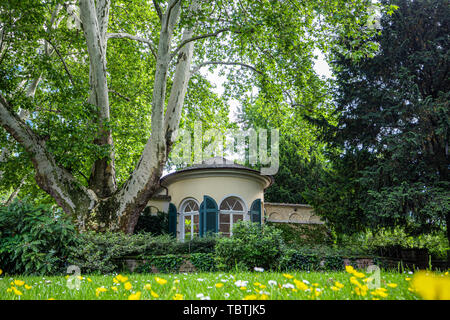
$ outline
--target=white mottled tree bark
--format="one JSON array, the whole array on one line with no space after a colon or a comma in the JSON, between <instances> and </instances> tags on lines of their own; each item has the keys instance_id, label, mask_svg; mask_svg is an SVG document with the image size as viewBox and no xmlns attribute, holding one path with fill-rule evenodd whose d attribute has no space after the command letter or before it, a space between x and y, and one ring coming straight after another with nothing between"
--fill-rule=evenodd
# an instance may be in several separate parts
<instances>
[{"instance_id":1,"label":"white mottled tree bark","mask_svg":"<svg viewBox=\"0 0 450 320\"><path fill-rule=\"evenodd\" d=\"M39 186L53 197L66 213L76 217L80 229L111 230L121 230L128 233L132 233L142 210L159 187L159 180L170 150L175 140L190 76L190 72L195 40L192 29L184 29L181 43L171 52L174 31L179 20L182 0L170 0L164 13L155 1L155 7L161 20L161 28L157 49L150 40L136 36L120 33L108 33L107 28L110 4L110 0L80 0L80 20L85 37L90 63L90 83L89 102L97 107L100 120L97 143L103 145L107 144L112 147L109 159L100 159L94 164L88 187L84 187L66 170L57 165L54 158L46 149L45 144L13 110L4 96L0 95L0 123L11 135L19 143L30 153L36 174L36 180ZM107 64L106 57L107 41L112 38L136 40L147 43L150 47L152 54L156 56L156 67L152 101L151 133L140 159L126 183L117 191L114 174L114 155L111 131L103 127L103 122L110 120L109 90L107 80ZM165 102L169 68L175 61L175 72L167 106ZM198 7L198 0L193 0L189 7L190 12L195 12Z\"/></svg>"}]
</instances>

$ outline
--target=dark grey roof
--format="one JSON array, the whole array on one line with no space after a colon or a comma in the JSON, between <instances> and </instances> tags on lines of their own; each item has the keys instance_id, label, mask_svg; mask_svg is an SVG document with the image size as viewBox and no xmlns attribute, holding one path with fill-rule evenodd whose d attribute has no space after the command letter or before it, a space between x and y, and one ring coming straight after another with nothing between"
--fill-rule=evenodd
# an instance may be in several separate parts
<instances>
[{"instance_id":1,"label":"dark grey roof","mask_svg":"<svg viewBox=\"0 0 450 320\"><path fill-rule=\"evenodd\" d=\"M242 165L234 163L234 162L222 157L214 157L204 160L203 160L201 164L194 164L190 166L176 171L177 172L181 172L198 169L215 168L228 168L241 169L253 171L258 172L258 171Z\"/></svg>"},{"instance_id":2,"label":"dark grey roof","mask_svg":"<svg viewBox=\"0 0 450 320\"><path fill-rule=\"evenodd\" d=\"M180 173L189 171L205 169L233 169L244 170L256 174L261 175L259 171L239 164L234 163L234 162L222 157L214 157L204 160L203 160L201 164L194 164L186 168L180 169L165 176L161 178L161 182L165 180L169 177L171 177ZM274 178L271 176L266 176L270 180L270 184L274 183Z\"/></svg>"}]
</instances>

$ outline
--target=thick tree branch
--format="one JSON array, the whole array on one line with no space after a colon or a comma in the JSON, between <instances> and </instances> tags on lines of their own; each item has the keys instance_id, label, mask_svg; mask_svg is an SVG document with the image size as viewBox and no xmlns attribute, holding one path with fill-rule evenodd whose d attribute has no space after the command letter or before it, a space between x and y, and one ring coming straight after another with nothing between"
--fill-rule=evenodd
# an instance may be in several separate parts
<instances>
[{"instance_id":1,"label":"thick tree branch","mask_svg":"<svg viewBox=\"0 0 450 320\"><path fill-rule=\"evenodd\" d=\"M66 170L58 166L54 158L46 149L45 144L19 116L13 112L12 108L4 97L0 93L0 124L17 142L21 144L30 155L36 172L36 181L39 186L53 197L58 204L62 207L64 211L70 215L76 214L77 211L90 210L94 208L97 200L95 194L79 184L73 176Z\"/></svg>"},{"instance_id":2,"label":"thick tree branch","mask_svg":"<svg viewBox=\"0 0 450 320\"><path fill-rule=\"evenodd\" d=\"M128 39L137 41L145 43L148 45L154 57L156 58L156 50L154 45L152 41L148 39L126 33L107 33L106 35L107 39L113 38L124 39Z\"/></svg>"},{"instance_id":3,"label":"thick tree branch","mask_svg":"<svg viewBox=\"0 0 450 320\"><path fill-rule=\"evenodd\" d=\"M229 28L222 28L224 29L220 29L215 32L197 36L188 38L189 39L182 40L182 41L174 51L171 56L173 58L178 52L184 46L188 43L198 40L210 37L215 37L219 35L219 34L230 30Z\"/></svg>"},{"instance_id":4,"label":"thick tree branch","mask_svg":"<svg viewBox=\"0 0 450 320\"><path fill-rule=\"evenodd\" d=\"M235 65L244 67L249 69L259 74L263 74L263 72L258 70L253 66L244 63L238 62L234 62L216 61L208 61L198 65L191 70L191 77L196 73L203 67L209 65Z\"/></svg>"},{"instance_id":5,"label":"thick tree branch","mask_svg":"<svg viewBox=\"0 0 450 320\"><path fill-rule=\"evenodd\" d=\"M157 0L153 0L153 4L157 13L158 16L161 21L162 19L162 13L161 8L157 2L155 1Z\"/></svg>"},{"instance_id":6,"label":"thick tree branch","mask_svg":"<svg viewBox=\"0 0 450 320\"><path fill-rule=\"evenodd\" d=\"M98 145L110 147L109 156L96 160L93 166L89 185L96 193L100 197L107 197L116 191L113 139L111 130L104 125L110 120L110 114L109 93L107 81L106 54L106 33L108 20L107 18L109 10L109 0L103 0L99 1L99 7L95 7L94 0L80 0L80 13L89 56L90 68L90 91L89 102L97 107L99 119L99 127L97 136L93 143Z\"/></svg>"}]
</instances>

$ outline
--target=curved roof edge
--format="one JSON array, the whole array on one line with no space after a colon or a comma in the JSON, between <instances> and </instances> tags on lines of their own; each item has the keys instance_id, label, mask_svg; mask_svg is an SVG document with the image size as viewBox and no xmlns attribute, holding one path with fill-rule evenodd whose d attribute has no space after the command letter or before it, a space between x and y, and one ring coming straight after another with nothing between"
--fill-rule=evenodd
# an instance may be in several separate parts
<instances>
[{"instance_id":1,"label":"curved roof edge","mask_svg":"<svg viewBox=\"0 0 450 320\"><path fill-rule=\"evenodd\" d=\"M179 170L164 176L160 179L160 183L162 186L164 182L169 183L174 179L176 179L176 177L188 175L192 172L192 173L204 170L209 170L217 172L224 171L224 172L239 171L245 172L259 177L267 181L267 185L265 189L274 183L274 178L270 175L262 175L258 170L252 169L242 165L233 162L221 157L215 157L203 161L201 164L196 164Z\"/></svg>"}]
</instances>

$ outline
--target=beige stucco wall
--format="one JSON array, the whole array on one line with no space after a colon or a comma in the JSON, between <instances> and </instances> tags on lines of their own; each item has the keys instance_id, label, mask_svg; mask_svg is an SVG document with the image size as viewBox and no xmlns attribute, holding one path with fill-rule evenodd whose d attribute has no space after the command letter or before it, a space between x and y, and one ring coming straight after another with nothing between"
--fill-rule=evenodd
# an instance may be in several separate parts
<instances>
[{"instance_id":1,"label":"beige stucco wall","mask_svg":"<svg viewBox=\"0 0 450 320\"><path fill-rule=\"evenodd\" d=\"M168 212L169 202L170 201L164 200L150 200L147 205L148 206L155 207L159 210L158 211L166 212L166 213ZM153 211L152 212L153 214Z\"/></svg>"},{"instance_id":2,"label":"beige stucco wall","mask_svg":"<svg viewBox=\"0 0 450 320\"><path fill-rule=\"evenodd\" d=\"M263 201L264 199L264 192L262 184L259 181L253 180L247 177L231 176L220 176L212 175L210 176L196 177L188 178L174 182L168 186L169 194L172 198L171 202L173 203L179 208L183 200L187 198L193 198L200 203L203 201L203 196L207 195L213 198L219 207L222 200L229 196L236 196L242 199L246 207L245 210L248 211L253 201L259 198Z\"/></svg>"},{"instance_id":3,"label":"beige stucco wall","mask_svg":"<svg viewBox=\"0 0 450 320\"><path fill-rule=\"evenodd\" d=\"M301 204L293 204L271 203L265 203L265 215L266 221L281 222L301 223L310 224L322 224L324 223L319 217L315 215L312 207L307 205Z\"/></svg>"}]
</instances>

